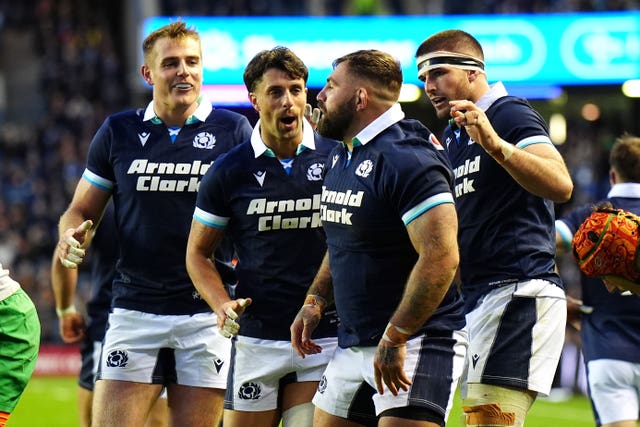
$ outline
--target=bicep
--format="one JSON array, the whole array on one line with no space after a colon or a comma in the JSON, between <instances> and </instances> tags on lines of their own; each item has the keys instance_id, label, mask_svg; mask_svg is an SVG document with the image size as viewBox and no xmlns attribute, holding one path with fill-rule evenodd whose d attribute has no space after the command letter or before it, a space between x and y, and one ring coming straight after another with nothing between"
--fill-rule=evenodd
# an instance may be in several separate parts
<instances>
[{"instance_id":1,"label":"bicep","mask_svg":"<svg viewBox=\"0 0 640 427\"><path fill-rule=\"evenodd\" d=\"M111 196L111 192L93 185L84 179L80 179L77 185L72 201L61 219L60 225L63 230L72 227L76 227L85 220L89 219L93 221L95 228L100 221L109 200Z\"/></svg>"},{"instance_id":2,"label":"bicep","mask_svg":"<svg viewBox=\"0 0 640 427\"><path fill-rule=\"evenodd\" d=\"M552 145L548 143L539 143L535 144L532 144L525 147L522 149L531 154L541 158L553 161L558 162L564 166L565 163L563 158L559 151Z\"/></svg>"},{"instance_id":3,"label":"bicep","mask_svg":"<svg viewBox=\"0 0 640 427\"><path fill-rule=\"evenodd\" d=\"M444 203L430 209L410 222L407 226L407 230L411 241L416 251L421 257L426 256L430 258L438 257L449 252L454 248L457 255L457 236L458 226L456 210L453 203Z\"/></svg>"},{"instance_id":4,"label":"bicep","mask_svg":"<svg viewBox=\"0 0 640 427\"><path fill-rule=\"evenodd\" d=\"M193 218L188 240L187 250L187 254L198 254L207 258L211 257L211 256L222 240L224 235L224 230L219 228L208 226L194 219Z\"/></svg>"}]
</instances>

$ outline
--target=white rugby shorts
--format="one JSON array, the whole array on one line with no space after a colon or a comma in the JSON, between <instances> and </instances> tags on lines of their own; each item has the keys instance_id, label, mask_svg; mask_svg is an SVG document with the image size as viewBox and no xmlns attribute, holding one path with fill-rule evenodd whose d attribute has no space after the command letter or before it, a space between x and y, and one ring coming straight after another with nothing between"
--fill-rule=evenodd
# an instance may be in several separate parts
<instances>
[{"instance_id":1,"label":"white rugby shorts","mask_svg":"<svg viewBox=\"0 0 640 427\"><path fill-rule=\"evenodd\" d=\"M404 370L413 383L406 392L401 389L396 397L385 387L383 395L377 394L374 376L373 362L376 350L376 346L337 348L326 370L318 390L313 399L313 403L324 411L339 417L355 420L369 418L372 414L365 414L366 406L359 406L358 402L364 401L363 394L366 389L372 396L376 416L388 409L415 406L426 408L441 416L446 420L451 409L455 390L464 365L464 361L467 344L466 331L454 331L445 336L431 336L425 334L414 337L407 342Z\"/></svg>"},{"instance_id":2,"label":"white rugby shorts","mask_svg":"<svg viewBox=\"0 0 640 427\"><path fill-rule=\"evenodd\" d=\"M467 383L480 383L534 391L546 396L549 393L563 347L566 324L566 298L564 290L549 281L536 279L503 286L495 289L483 297L475 308L466 316L469 341L466 366L461 381L461 397L466 398Z\"/></svg>"},{"instance_id":3,"label":"white rugby shorts","mask_svg":"<svg viewBox=\"0 0 640 427\"><path fill-rule=\"evenodd\" d=\"M225 409L229 409L241 411L264 411L276 409L278 405L278 397L281 380L285 383L319 381L337 345L337 337L313 339L316 343L322 347L322 353L311 355L306 355L304 359L297 355L293 349L290 341L262 339L238 335L233 344L231 367L225 401Z\"/></svg>"},{"instance_id":4,"label":"white rugby shorts","mask_svg":"<svg viewBox=\"0 0 640 427\"><path fill-rule=\"evenodd\" d=\"M157 384L166 384L176 383L181 385L224 389L226 385L231 349L231 341L218 333L217 316L211 312L200 313L192 315L160 315L116 308L109 316L109 326L106 332L99 370L97 378Z\"/></svg>"},{"instance_id":5,"label":"white rugby shorts","mask_svg":"<svg viewBox=\"0 0 640 427\"><path fill-rule=\"evenodd\" d=\"M589 394L598 416L600 424L607 424L625 420L637 420L639 412L640 388L640 365L625 361L608 359L589 360L587 367L587 377L589 385Z\"/></svg>"}]
</instances>

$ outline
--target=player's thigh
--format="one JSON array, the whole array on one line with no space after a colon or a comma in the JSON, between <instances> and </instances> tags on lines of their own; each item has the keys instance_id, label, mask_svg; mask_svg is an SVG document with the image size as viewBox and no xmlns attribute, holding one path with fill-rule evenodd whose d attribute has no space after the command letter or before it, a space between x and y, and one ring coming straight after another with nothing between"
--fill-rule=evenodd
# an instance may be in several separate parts
<instances>
[{"instance_id":1,"label":"player's thigh","mask_svg":"<svg viewBox=\"0 0 640 427\"><path fill-rule=\"evenodd\" d=\"M91 427L91 420L92 414L91 410L92 406L93 391L79 386L77 395L78 399L78 413L79 417L80 427Z\"/></svg>"},{"instance_id":2,"label":"player's thigh","mask_svg":"<svg viewBox=\"0 0 640 427\"><path fill-rule=\"evenodd\" d=\"M162 393L157 399L153 405L145 423L145 427L165 427L169 425L169 416L168 401L166 393Z\"/></svg>"},{"instance_id":3,"label":"player's thigh","mask_svg":"<svg viewBox=\"0 0 640 427\"><path fill-rule=\"evenodd\" d=\"M366 424L360 424L360 423L343 418L337 416L329 413L317 407L316 407L314 412L313 427L361 427ZM367 424L373 426L374 424Z\"/></svg>"},{"instance_id":4,"label":"player's thigh","mask_svg":"<svg viewBox=\"0 0 640 427\"><path fill-rule=\"evenodd\" d=\"M278 409L263 411L244 411L230 410L224 409L223 424L226 427L244 427L253 426L276 427L279 425L281 417L281 413Z\"/></svg>"},{"instance_id":5,"label":"player's thigh","mask_svg":"<svg viewBox=\"0 0 640 427\"><path fill-rule=\"evenodd\" d=\"M282 410L283 412L294 406L310 402L318 388L319 381L306 381L304 382L296 382L285 385L281 392L282 396Z\"/></svg>"},{"instance_id":6,"label":"player's thigh","mask_svg":"<svg viewBox=\"0 0 640 427\"><path fill-rule=\"evenodd\" d=\"M170 417L174 426L205 427L217 426L222 417L224 394L224 390L217 388L197 387L174 384L170 384L167 388L168 392L168 401Z\"/></svg>"},{"instance_id":7,"label":"player's thigh","mask_svg":"<svg viewBox=\"0 0 640 427\"><path fill-rule=\"evenodd\" d=\"M92 409L93 427L119 427L131 425L143 425L150 410L161 391L163 385L155 384L146 384L134 382L115 380L99 380L95 383Z\"/></svg>"}]
</instances>

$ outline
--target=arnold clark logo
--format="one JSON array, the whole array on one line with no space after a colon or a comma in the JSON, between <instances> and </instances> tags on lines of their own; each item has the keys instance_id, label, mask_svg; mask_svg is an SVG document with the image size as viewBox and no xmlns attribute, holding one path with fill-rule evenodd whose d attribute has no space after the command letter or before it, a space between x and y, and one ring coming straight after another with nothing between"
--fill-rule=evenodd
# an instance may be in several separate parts
<instances>
[{"instance_id":1,"label":"arnold clark logo","mask_svg":"<svg viewBox=\"0 0 640 427\"><path fill-rule=\"evenodd\" d=\"M152 162L146 159L134 159L127 170L127 175L137 175L136 187L136 191L141 192L197 192L198 190L201 178L214 162L204 163L200 160L196 160L189 163L157 162Z\"/></svg>"}]
</instances>

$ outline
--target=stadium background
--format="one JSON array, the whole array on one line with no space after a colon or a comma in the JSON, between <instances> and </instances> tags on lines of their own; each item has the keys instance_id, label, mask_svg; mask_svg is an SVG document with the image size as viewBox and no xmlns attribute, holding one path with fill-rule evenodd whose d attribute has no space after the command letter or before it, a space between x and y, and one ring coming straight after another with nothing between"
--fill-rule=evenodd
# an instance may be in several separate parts
<instances>
[{"instance_id":1,"label":"stadium background","mask_svg":"<svg viewBox=\"0 0 640 427\"><path fill-rule=\"evenodd\" d=\"M639 0L494 0L459 2L443 0L134 0L21 0L0 0L0 261L35 301L41 319L43 352L37 367L37 376L72 375L78 368L77 349L61 345L50 284L50 262L57 235L56 222L68 203L84 167L87 147L94 132L107 114L121 109L146 105L151 94L137 80L139 42L138 33L139 18L149 16L226 16L441 15L598 12L605 11L637 11L640 7ZM640 135L640 99L623 96L620 85L595 86L564 86L560 96L553 99L532 99L532 103L548 121L553 114L561 114L566 121L566 141L558 147L567 162L576 185L570 202L555 207L559 214L572 207L603 196L608 188L607 151L617 136L626 131ZM579 346L579 336L569 328L566 355L556 381L557 389L579 394L584 390L576 356ZM424 94L416 101L402 105L409 117L419 118L438 135L442 127ZM577 272L567 257L559 259L570 293L575 292ZM89 288L86 268L80 278L79 301L86 300ZM256 115L247 107L232 106L239 111L255 121ZM319 88L310 88L309 100L314 100ZM291 27L292 32L303 32L304 28Z\"/></svg>"}]
</instances>

